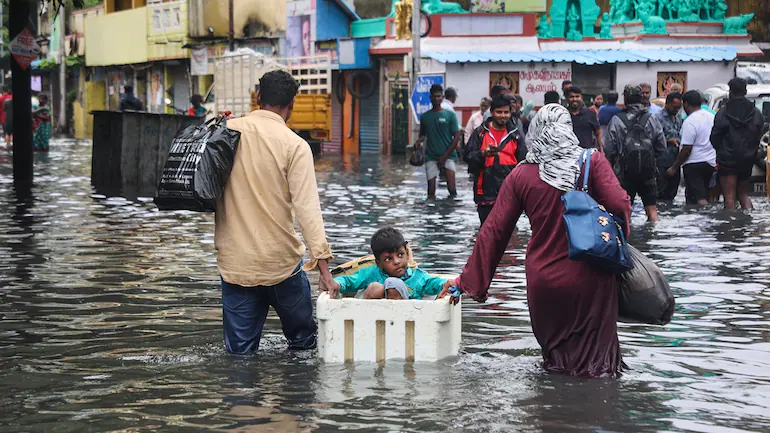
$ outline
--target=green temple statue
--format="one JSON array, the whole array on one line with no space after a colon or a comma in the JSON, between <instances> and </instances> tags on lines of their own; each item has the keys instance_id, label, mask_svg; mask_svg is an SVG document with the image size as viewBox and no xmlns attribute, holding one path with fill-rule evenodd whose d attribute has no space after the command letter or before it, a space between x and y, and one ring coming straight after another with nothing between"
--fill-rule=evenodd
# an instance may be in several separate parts
<instances>
[{"instance_id":1,"label":"green temple statue","mask_svg":"<svg viewBox=\"0 0 770 433\"><path fill-rule=\"evenodd\" d=\"M548 20L548 16L544 14L541 17L538 26L538 38L545 39L549 39L553 37L550 24Z\"/></svg>"},{"instance_id":2,"label":"green temple statue","mask_svg":"<svg viewBox=\"0 0 770 433\"><path fill-rule=\"evenodd\" d=\"M599 38L602 39L614 39L611 30L611 22L608 13L603 13L600 25L601 28Z\"/></svg>"}]
</instances>

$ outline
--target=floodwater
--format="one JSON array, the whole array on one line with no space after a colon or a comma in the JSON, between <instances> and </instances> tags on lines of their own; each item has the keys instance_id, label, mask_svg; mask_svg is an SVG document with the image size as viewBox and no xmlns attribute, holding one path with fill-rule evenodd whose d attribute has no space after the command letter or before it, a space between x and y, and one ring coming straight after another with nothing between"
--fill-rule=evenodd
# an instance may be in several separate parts
<instances>
[{"instance_id":1,"label":"floodwater","mask_svg":"<svg viewBox=\"0 0 770 433\"><path fill-rule=\"evenodd\" d=\"M315 359L315 352L288 353L275 316L270 317L258 357L229 357L223 350L219 288L213 241L213 217L207 214L158 212L150 202L94 196L90 184L90 142L54 141L50 155L36 155L36 184L33 201L17 201L12 188L10 151L0 151L0 432L194 432L206 429L237 432L327 432L346 431L475 432L693 432L726 433L770 431L770 204L760 197L752 214L726 213L718 209L686 210L679 204L661 210L663 221L655 227L646 226L639 203L635 211L632 241L666 271L678 301L674 320L666 327L620 324L619 331L623 355L630 369L620 380L588 380L545 375L538 367L539 349L531 332L526 303L523 261L529 223L524 217L499 270L488 304L464 303L463 348L459 358L433 364L393 362L378 364L328 365ZM403 158L381 158L375 155L349 162L326 158L316 163L328 236L340 262L364 254L374 229L389 224L404 229L423 268L444 273L459 272L471 250L477 224L468 180L461 175L459 200L448 200L444 189L435 202L426 202L422 172L409 166Z\"/></svg>"}]
</instances>

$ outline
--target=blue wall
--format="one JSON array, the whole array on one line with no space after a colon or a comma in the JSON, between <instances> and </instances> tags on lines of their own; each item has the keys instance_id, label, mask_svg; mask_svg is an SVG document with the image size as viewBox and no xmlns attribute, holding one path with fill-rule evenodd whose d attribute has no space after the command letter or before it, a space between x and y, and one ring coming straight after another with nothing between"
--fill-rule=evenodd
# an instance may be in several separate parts
<instances>
[{"instance_id":1,"label":"blue wall","mask_svg":"<svg viewBox=\"0 0 770 433\"><path fill-rule=\"evenodd\" d=\"M318 0L316 7L316 41L330 40L338 38L347 38L350 34L350 19L336 3L332 0Z\"/></svg>"}]
</instances>

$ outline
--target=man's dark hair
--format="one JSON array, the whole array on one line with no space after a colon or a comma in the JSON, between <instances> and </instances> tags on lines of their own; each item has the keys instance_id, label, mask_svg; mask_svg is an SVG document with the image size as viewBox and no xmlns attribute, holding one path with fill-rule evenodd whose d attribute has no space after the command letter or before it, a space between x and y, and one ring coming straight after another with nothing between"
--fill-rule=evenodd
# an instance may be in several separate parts
<instances>
[{"instance_id":1,"label":"man's dark hair","mask_svg":"<svg viewBox=\"0 0 770 433\"><path fill-rule=\"evenodd\" d=\"M565 96L568 96L572 94L577 94L582 95L583 92L582 91L579 87L575 86L571 86L565 90Z\"/></svg>"},{"instance_id":2,"label":"man's dark hair","mask_svg":"<svg viewBox=\"0 0 770 433\"><path fill-rule=\"evenodd\" d=\"M619 97L619 96L618 92L612 90L607 93L607 103L608 105L612 105L617 104Z\"/></svg>"},{"instance_id":3,"label":"man's dark hair","mask_svg":"<svg viewBox=\"0 0 770 433\"><path fill-rule=\"evenodd\" d=\"M294 99L299 89L299 84L288 72L281 70L276 70L265 73L259 81L261 102L262 106L269 106L286 107L290 105Z\"/></svg>"},{"instance_id":4,"label":"man's dark hair","mask_svg":"<svg viewBox=\"0 0 770 433\"><path fill-rule=\"evenodd\" d=\"M433 84L430 89L430 92L431 94L436 93L442 93L442 95L444 91L443 87L439 84Z\"/></svg>"},{"instance_id":5,"label":"man's dark hair","mask_svg":"<svg viewBox=\"0 0 770 433\"><path fill-rule=\"evenodd\" d=\"M505 93L507 90L504 86L498 85L494 85L490 90L490 97L494 99L495 98Z\"/></svg>"},{"instance_id":6,"label":"man's dark hair","mask_svg":"<svg viewBox=\"0 0 770 433\"><path fill-rule=\"evenodd\" d=\"M703 103L700 93L696 90L690 90L685 93L682 97L683 102L688 104L690 106L699 106Z\"/></svg>"},{"instance_id":7,"label":"man's dark hair","mask_svg":"<svg viewBox=\"0 0 770 433\"><path fill-rule=\"evenodd\" d=\"M127 93L133 93L134 87L131 85L125 85L124 88L124 92Z\"/></svg>"},{"instance_id":8,"label":"man's dark hair","mask_svg":"<svg viewBox=\"0 0 770 433\"><path fill-rule=\"evenodd\" d=\"M678 92L672 92L667 95L666 100L666 104L670 104L675 100L679 99L680 101L682 98L682 94Z\"/></svg>"},{"instance_id":9,"label":"man's dark hair","mask_svg":"<svg viewBox=\"0 0 770 433\"><path fill-rule=\"evenodd\" d=\"M203 103L203 97L199 94L193 94L190 99L190 103L195 106L199 105Z\"/></svg>"},{"instance_id":10,"label":"man's dark hair","mask_svg":"<svg viewBox=\"0 0 770 433\"><path fill-rule=\"evenodd\" d=\"M407 243L401 232L391 227L385 227L375 232L370 241L370 245L376 260L379 261L380 255L386 252L394 252L399 248L406 245Z\"/></svg>"},{"instance_id":11,"label":"man's dark hair","mask_svg":"<svg viewBox=\"0 0 770 433\"><path fill-rule=\"evenodd\" d=\"M513 95L513 100L516 101L518 105L523 105L523 98L519 95Z\"/></svg>"},{"instance_id":12,"label":"man's dark hair","mask_svg":"<svg viewBox=\"0 0 770 433\"><path fill-rule=\"evenodd\" d=\"M747 81L739 77L735 77L728 82L729 89L732 96L736 96L738 97L747 95Z\"/></svg>"},{"instance_id":13,"label":"man's dark hair","mask_svg":"<svg viewBox=\"0 0 770 433\"><path fill-rule=\"evenodd\" d=\"M502 107L506 107L506 106L510 108L511 104L509 99L508 98L504 98L505 95L501 95L493 99L492 102L490 106L490 110L493 111L498 108Z\"/></svg>"},{"instance_id":14,"label":"man's dark hair","mask_svg":"<svg viewBox=\"0 0 770 433\"><path fill-rule=\"evenodd\" d=\"M558 92L554 91L549 91L545 93L544 98L544 104L559 103L560 101L560 96Z\"/></svg>"},{"instance_id":15,"label":"man's dark hair","mask_svg":"<svg viewBox=\"0 0 770 433\"><path fill-rule=\"evenodd\" d=\"M457 90L453 87L449 87L445 90L444 94L445 98L451 101L457 98L458 94L457 95Z\"/></svg>"},{"instance_id":16,"label":"man's dark hair","mask_svg":"<svg viewBox=\"0 0 770 433\"><path fill-rule=\"evenodd\" d=\"M570 80L564 80L561 85L562 89L566 86L568 85L570 86L572 85L572 81Z\"/></svg>"}]
</instances>

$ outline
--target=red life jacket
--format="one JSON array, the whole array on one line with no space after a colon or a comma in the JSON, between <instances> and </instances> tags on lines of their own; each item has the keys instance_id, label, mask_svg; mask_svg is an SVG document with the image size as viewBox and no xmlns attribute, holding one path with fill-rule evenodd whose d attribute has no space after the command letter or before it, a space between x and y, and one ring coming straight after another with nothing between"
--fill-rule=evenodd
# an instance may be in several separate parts
<instances>
[{"instance_id":1,"label":"red life jacket","mask_svg":"<svg viewBox=\"0 0 770 433\"><path fill-rule=\"evenodd\" d=\"M500 144L489 130L488 124L484 124L479 133L481 140L480 150L482 151L490 146L497 146L499 150L498 156L489 156L485 157L484 167L480 172L477 178L475 188L476 194L486 200L494 200L505 178L518 163L516 155L519 135L517 130L508 130ZM485 178L487 178L487 185L485 185ZM494 198L491 197L491 193L494 193ZM490 181L494 185L489 185Z\"/></svg>"}]
</instances>

